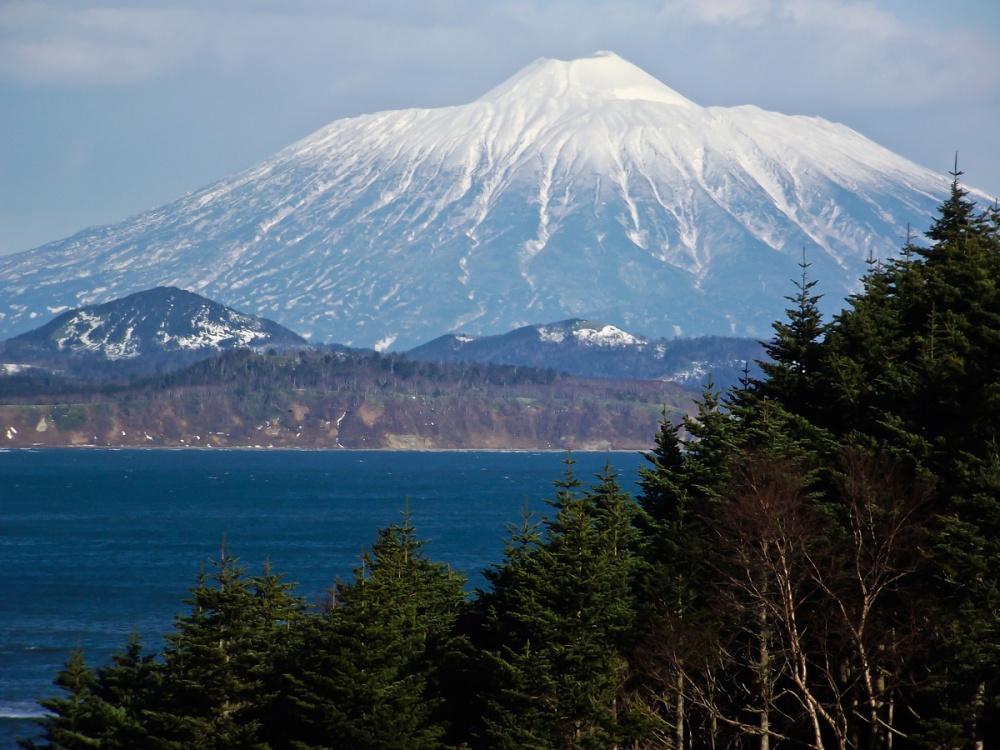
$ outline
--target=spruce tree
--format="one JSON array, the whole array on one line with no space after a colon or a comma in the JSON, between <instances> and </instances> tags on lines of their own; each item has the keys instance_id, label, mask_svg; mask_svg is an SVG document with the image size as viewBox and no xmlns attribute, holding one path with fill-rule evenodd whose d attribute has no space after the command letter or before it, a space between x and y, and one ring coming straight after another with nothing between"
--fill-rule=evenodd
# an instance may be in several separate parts
<instances>
[{"instance_id":1,"label":"spruce tree","mask_svg":"<svg viewBox=\"0 0 1000 750\"><path fill-rule=\"evenodd\" d=\"M640 468L640 491L637 500L645 512L635 517L642 541L640 548L643 561L639 583L642 636L632 659L639 704L647 707L645 713L649 729L671 740L674 748L687 746L686 734L691 731L692 714L689 702L690 675L704 672L703 667L713 660L717 645L710 643L713 627L705 596L711 576L709 564L715 544L705 520L704 505L714 502L715 493L706 494L704 484L692 482L694 463L710 472L711 461L724 455L725 440L716 440L708 434L713 425L720 428L728 418L719 409L719 394L707 387L698 408L704 420L686 419L684 426L706 440L705 445L683 444L678 427L663 419L653 450L644 456L650 465Z\"/></svg>"},{"instance_id":2,"label":"spruce tree","mask_svg":"<svg viewBox=\"0 0 1000 750\"><path fill-rule=\"evenodd\" d=\"M869 272L862 281L862 292L849 298L850 307L836 317L824 342L822 364L822 393L818 395L818 421L836 434L864 435L873 440L883 441L890 432L891 417L902 395L911 390L912 369L907 363L906 349L908 345L902 334L901 299L900 289L911 276L912 261L899 264L892 263Z\"/></svg>"},{"instance_id":3,"label":"spruce tree","mask_svg":"<svg viewBox=\"0 0 1000 750\"><path fill-rule=\"evenodd\" d=\"M303 600L295 594L295 584L285 581L283 575L275 572L268 560L261 573L250 577L249 586L253 598L251 639L247 646L250 661L249 676L257 694L252 707L246 712L247 720L259 726L258 737L261 744L276 749L289 747L289 727L294 717L294 705L291 699L288 674L295 670L303 649L303 640L311 615Z\"/></svg>"},{"instance_id":4,"label":"spruce tree","mask_svg":"<svg viewBox=\"0 0 1000 750\"><path fill-rule=\"evenodd\" d=\"M162 678L159 665L152 655L144 654L144 647L138 634L133 632L122 650L113 656L111 664L98 668L93 693L99 699L105 730L101 747L110 750L148 747L151 743L146 725L146 712L155 708Z\"/></svg>"},{"instance_id":5,"label":"spruce tree","mask_svg":"<svg viewBox=\"0 0 1000 750\"><path fill-rule=\"evenodd\" d=\"M774 337L762 345L770 360L758 361L765 378L752 384L762 397L780 400L786 409L807 417L817 404L817 381L819 374L821 355L821 340L827 329L818 306L821 295L812 293L818 282L808 278L809 265L804 248L801 264L801 278L795 282L796 294L785 298L793 304L786 310L787 320L774 322Z\"/></svg>"},{"instance_id":6,"label":"spruce tree","mask_svg":"<svg viewBox=\"0 0 1000 750\"><path fill-rule=\"evenodd\" d=\"M949 198L941 205L939 218L926 234L932 242L927 248L908 245L905 257L866 277L863 293L851 298L849 308L836 318L823 351L828 407L824 412L823 424L838 434L852 433L868 436L873 443L911 455L950 482L951 456L963 450L982 457L984 447L993 438L1000 415L1000 289L1000 238L995 223L984 214L977 214L956 173Z\"/></svg>"},{"instance_id":7,"label":"spruce tree","mask_svg":"<svg viewBox=\"0 0 1000 750\"><path fill-rule=\"evenodd\" d=\"M684 464L682 444L679 433L679 427L668 419L665 409L655 440L654 448L643 456L649 465L640 468L640 485L642 489L638 501L647 514L657 520L675 520L680 518L684 509L684 500L683 491L678 482L678 476Z\"/></svg>"},{"instance_id":8,"label":"spruce tree","mask_svg":"<svg viewBox=\"0 0 1000 750\"><path fill-rule=\"evenodd\" d=\"M992 676L1000 670L995 651L995 593L989 581L997 568L998 552L989 541L998 535L993 455L1000 417L1000 237L993 211L979 212L959 182L957 167L951 189L927 235L926 248L907 244L902 258L866 276L863 290L834 321L822 349L823 384L829 406L818 411L817 420L839 440L894 455L896 460L936 479L937 491L922 511L933 561L920 594L933 593L938 603L924 610L935 613L927 628L938 640L912 663L923 665L925 681L937 685L928 695L908 694L914 709L924 715L928 742L956 743L963 736L973 743L983 740L985 727L995 726L998 687Z\"/></svg>"},{"instance_id":9,"label":"spruce tree","mask_svg":"<svg viewBox=\"0 0 1000 750\"><path fill-rule=\"evenodd\" d=\"M55 750L85 750L101 747L101 739L105 728L97 700L92 692L95 682L94 672L85 662L82 649L78 648L72 651L62 670L56 676L52 683L63 691L66 695L40 700L40 704L48 713L38 721L44 731L40 741L18 741L21 748L51 748Z\"/></svg>"},{"instance_id":10,"label":"spruce tree","mask_svg":"<svg viewBox=\"0 0 1000 750\"><path fill-rule=\"evenodd\" d=\"M402 523L381 530L349 582L337 582L325 616L315 623L306 640L299 675L292 680L292 695L302 730L295 747L366 748L385 750L436 748L443 746L448 727L443 718L442 690L437 669L452 645L454 623L464 605L463 578L444 565L428 559L407 512Z\"/></svg>"},{"instance_id":11,"label":"spruce tree","mask_svg":"<svg viewBox=\"0 0 1000 750\"><path fill-rule=\"evenodd\" d=\"M248 578L245 567L223 546L218 560L212 560L212 574L201 573L186 602L191 610L175 620L174 631L168 636L161 679L157 687L157 706L145 712L151 747L174 748L227 748L268 747L267 737L280 737L284 728L266 724L275 720L275 704L280 692L276 670L282 663L288 635L296 629L304 605L291 594L292 587L283 583L267 569L262 577Z\"/></svg>"},{"instance_id":12,"label":"spruce tree","mask_svg":"<svg viewBox=\"0 0 1000 750\"><path fill-rule=\"evenodd\" d=\"M736 442L739 438L722 392L716 388L710 375L702 390L701 398L695 400L696 416L684 420L684 426L688 434L688 439L685 444L683 470L679 475L689 508L702 507L717 500L732 481L733 462L737 454Z\"/></svg>"},{"instance_id":13,"label":"spruce tree","mask_svg":"<svg viewBox=\"0 0 1000 750\"><path fill-rule=\"evenodd\" d=\"M625 742L632 730L625 688L635 620L634 579L637 564L634 519L637 507L622 491L612 470L606 469L595 486L584 491L569 466L551 504L555 513L544 521L540 536L528 526L509 543L503 564L486 575L493 587L482 599L485 634L483 638L484 673L490 677L486 710L488 745L499 747L606 748Z\"/></svg>"}]
</instances>

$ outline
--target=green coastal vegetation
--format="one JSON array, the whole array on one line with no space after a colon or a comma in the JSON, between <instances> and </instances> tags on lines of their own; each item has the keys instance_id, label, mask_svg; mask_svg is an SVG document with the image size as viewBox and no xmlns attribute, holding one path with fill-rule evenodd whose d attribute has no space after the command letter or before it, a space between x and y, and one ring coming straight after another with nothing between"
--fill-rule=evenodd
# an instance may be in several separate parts
<instances>
[{"instance_id":1,"label":"green coastal vegetation","mask_svg":"<svg viewBox=\"0 0 1000 750\"><path fill-rule=\"evenodd\" d=\"M957 174L924 245L908 239L897 260L873 263L845 310L826 322L817 308L820 295L805 258L784 320L775 324L762 374L724 392L706 386L693 417L661 423L634 499L624 492L612 468L582 483L569 460L545 515L512 526L503 559L485 573L485 588L468 594L463 576L434 560L408 517L380 532L349 580L335 582L324 605L311 608L269 567L252 576L225 547L197 581L163 648L149 650L137 634L108 665L91 666L77 649L54 680L60 694L44 702L43 735L25 748L668 748L672 750L983 748L1000 736L1000 492L1000 217L995 207L980 212L961 187Z\"/></svg>"},{"instance_id":2,"label":"green coastal vegetation","mask_svg":"<svg viewBox=\"0 0 1000 750\"><path fill-rule=\"evenodd\" d=\"M550 369L495 364L422 362L394 354L325 350L261 354L236 349L175 371L116 379L85 380L32 373L0 377L0 430L8 429L8 446L213 447L488 449L648 449L665 406L675 418L691 406L692 393L671 382L578 378Z\"/></svg>"}]
</instances>

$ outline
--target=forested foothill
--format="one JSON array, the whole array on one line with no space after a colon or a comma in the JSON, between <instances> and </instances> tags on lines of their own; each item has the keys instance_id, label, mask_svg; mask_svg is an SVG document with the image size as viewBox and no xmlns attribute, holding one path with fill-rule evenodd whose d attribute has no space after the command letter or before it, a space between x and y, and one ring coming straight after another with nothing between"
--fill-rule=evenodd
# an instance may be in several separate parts
<instances>
[{"instance_id":1,"label":"forested foothill","mask_svg":"<svg viewBox=\"0 0 1000 750\"><path fill-rule=\"evenodd\" d=\"M401 355L366 351L325 349L285 353L256 354L246 350L228 352L177 371L115 382L70 380L30 371L0 378L0 434L7 430L7 446L236 447L423 449L648 449L664 410L674 417L692 408L692 393L673 383L661 381L614 381L571 377L554 370L510 365L420 362Z\"/></svg>"},{"instance_id":2,"label":"forested foothill","mask_svg":"<svg viewBox=\"0 0 1000 750\"><path fill-rule=\"evenodd\" d=\"M694 418L661 424L634 502L609 470L582 486L568 464L546 517L513 526L503 560L486 574L486 588L466 596L460 576L430 559L408 519L381 532L350 580L335 583L325 607L310 610L272 570L250 577L225 549L196 587L162 650L150 655L133 639L113 663L92 669L77 650L56 679L62 695L49 701L40 747L249 748L761 748L985 748L1000 738L1000 459L995 438L1000 420L1000 228L996 209L979 212L959 184L958 175L924 246L908 241L897 260L872 264L860 291L837 317L824 323L806 259L785 320L776 324L763 374L723 394L706 387Z\"/></svg>"}]
</instances>

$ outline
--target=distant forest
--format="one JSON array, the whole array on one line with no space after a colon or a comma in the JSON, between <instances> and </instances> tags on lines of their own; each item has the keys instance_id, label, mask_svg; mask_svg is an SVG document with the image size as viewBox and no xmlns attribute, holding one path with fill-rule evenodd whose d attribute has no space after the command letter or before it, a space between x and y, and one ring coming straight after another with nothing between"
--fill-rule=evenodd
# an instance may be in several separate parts
<instances>
[{"instance_id":1,"label":"distant forest","mask_svg":"<svg viewBox=\"0 0 1000 750\"><path fill-rule=\"evenodd\" d=\"M467 596L461 576L431 559L409 519L380 531L350 580L337 582L324 606L310 609L274 570L251 576L226 549L192 588L187 608L163 646L149 651L135 637L111 663L93 667L75 650L56 679L60 695L45 701L44 736L29 748L668 748L672 750L984 748L1000 736L1000 388L1000 219L996 210L978 211L956 179L923 246L907 243L897 260L873 263L845 311L826 322L818 311L819 291L805 259L784 320L776 322L763 374L723 393L707 387L682 427L663 419L634 500L621 491L612 469L583 486L571 468L556 482L549 512L513 528L502 560L486 573L486 588ZM249 368L247 385L287 361L230 358L180 376L192 387L214 367Z\"/></svg>"},{"instance_id":2,"label":"distant forest","mask_svg":"<svg viewBox=\"0 0 1000 750\"><path fill-rule=\"evenodd\" d=\"M86 382L30 373L0 377L0 426L8 430L8 445L170 446L344 448L413 448L644 449L650 447L659 420L665 414L676 422L692 405L692 395L676 384L659 381L616 381L574 378L554 370L493 364L417 362L400 355L328 350L262 354L241 350L223 354L174 372L110 382L100 379Z\"/></svg>"}]
</instances>

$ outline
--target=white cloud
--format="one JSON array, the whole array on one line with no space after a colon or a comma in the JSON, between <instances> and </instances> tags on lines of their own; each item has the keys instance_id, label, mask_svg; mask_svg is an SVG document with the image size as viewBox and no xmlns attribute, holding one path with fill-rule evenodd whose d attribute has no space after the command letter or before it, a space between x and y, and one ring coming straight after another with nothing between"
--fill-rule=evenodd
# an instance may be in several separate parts
<instances>
[{"instance_id":1,"label":"white cloud","mask_svg":"<svg viewBox=\"0 0 1000 750\"><path fill-rule=\"evenodd\" d=\"M135 84L187 70L210 76L256 75L266 78L315 80L320 90L372 98L371 87L390 87L403 94L411 81L420 80L426 104L435 105L475 95L539 56L573 57L601 49L612 49L702 103L736 103L739 99L787 109L792 99L816 106L916 106L1000 94L1000 45L995 37L970 25L941 29L926 22L908 21L873 0L638 0L498 0L486 4L478 0L370 0L364 3L333 3L316 0L147 0L140 2L69 0L14 0L0 5L0 77L36 83ZM398 106L420 104L415 95Z\"/></svg>"},{"instance_id":2,"label":"white cloud","mask_svg":"<svg viewBox=\"0 0 1000 750\"><path fill-rule=\"evenodd\" d=\"M196 60L214 43L212 23L205 23L205 15L185 8L88 6L84 4L66 6L60 3L31 3L18 1L3 5L0 16L0 76L35 83L56 83L113 84L143 81L185 66Z\"/></svg>"},{"instance_id":3,"label":"white cloud","mask_svg":"<svg viewBox=\"0 0 1000 750\"><path fill-rule=\"evenodd\" d=\"M669 15L685 15L700 22L709 24L732 23L759 25L773 9L774 2L770 0L668 0L663 9Z\"/></svg>"},{"instance_id":4,"label":"white cloud","mask_svg":"<svg viewBox=\"0 0 1000 750\"><path fill-rule=\"evenodd\" d=\"M384 352L393 344L397 337L397 334L390 334L377 342L374 346L375 351L380 352Z\"/></svg>"},{"instance_id":5,"label":"white cloud","mask_svg":"<svg viewBox=\"0 0 1000 750\"><path fill-rule=\"evenodd\" d=\"M995 37L968 24L943 28L922 20L906 19L875 2L860 0L670 0L663 7L664 26L683 29L684 38L672 36L686 57L704 64L702 77L689 71L688 78L723 95L724 103L734 103L741 89L758 94L755 103L788 109L791 100L817 107L914 107L978 97L1000 96L1000 45Z\"/></svg>"}]
</instances>

